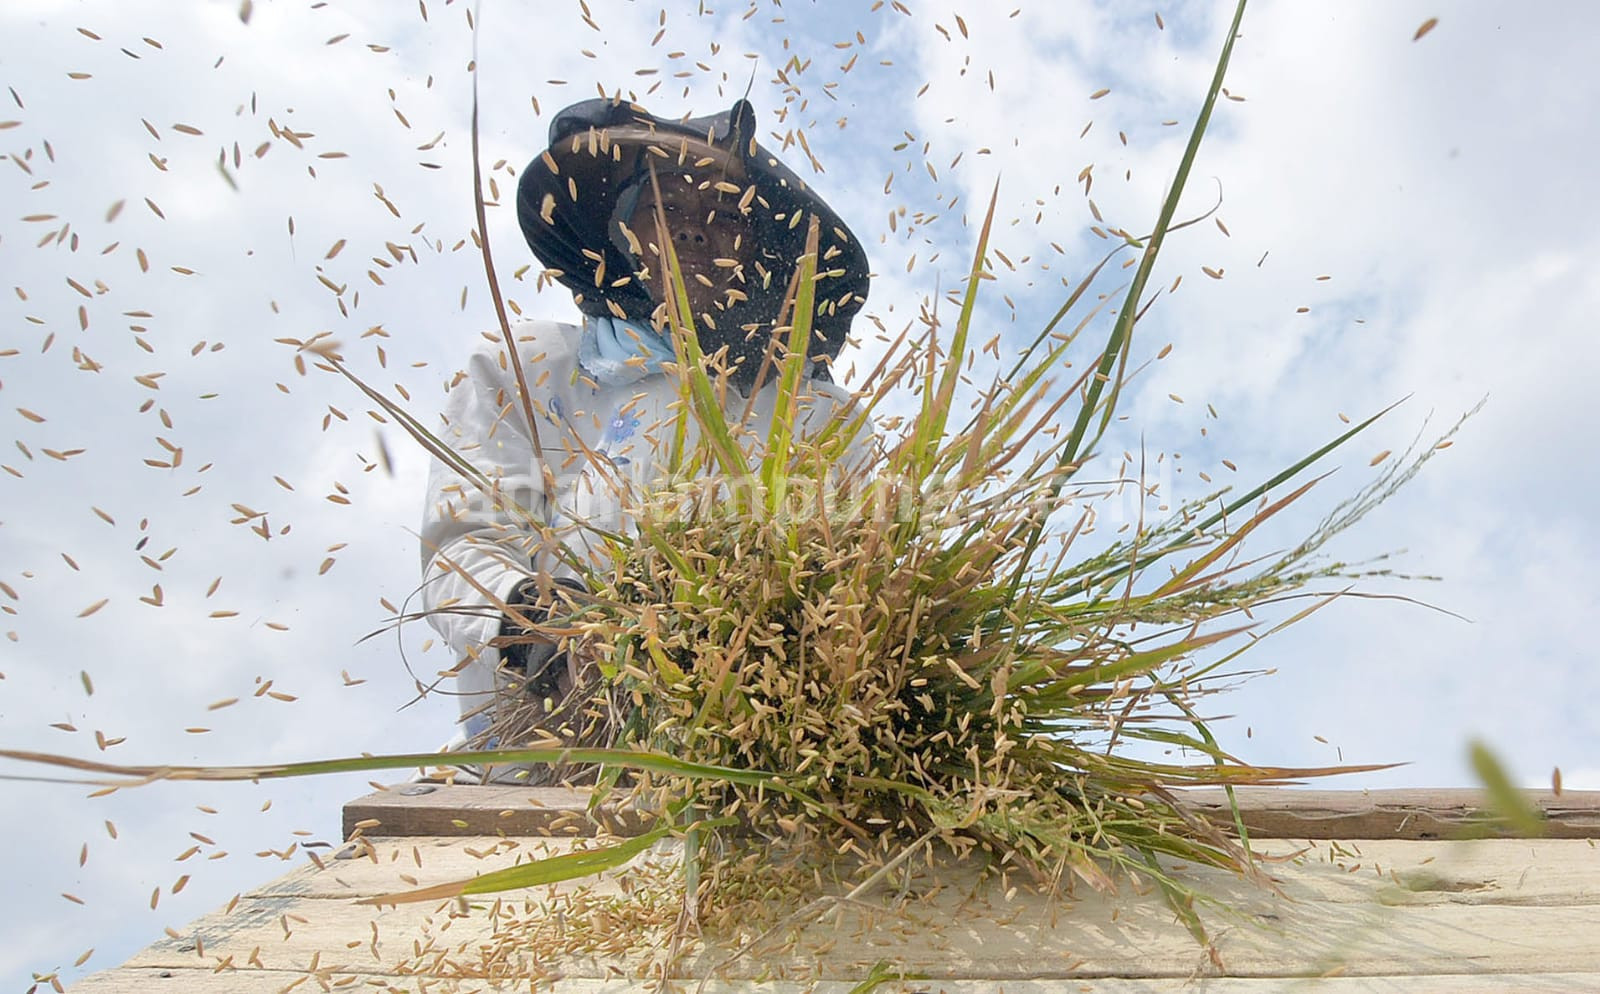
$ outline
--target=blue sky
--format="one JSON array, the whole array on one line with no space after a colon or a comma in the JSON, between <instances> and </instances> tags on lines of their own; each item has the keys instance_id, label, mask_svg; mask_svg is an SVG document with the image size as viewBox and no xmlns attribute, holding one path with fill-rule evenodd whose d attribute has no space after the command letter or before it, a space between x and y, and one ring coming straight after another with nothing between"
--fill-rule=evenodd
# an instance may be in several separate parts
<instances>
[{"instance_id":1,"label":"blue sky","mask_svg":"<svg viewBox=\"0 0 1600 994\"><path fill-rule=\"evenodd\" d=\"M236 2L27 1L3 7L0 268L5 274L0 413L15 437L1 457L0 745L100 757L127 762L240 762L435 748L450 735L454 702L435 697L410 706L414 682L450 664L420 628L364 641L414 589L424 458L341 380L295 370L291 340L330 331L360 372L426 418L492 312L474 251L466 135L472 41L464 2L415 4L258 2L247 25ZM1256 649L1255 665L1277 669L1226 698L1228 744L1259 763L1409 762L1344 786L1466 785L1465 743L1484 737L1524 782L1600 788L1599 691L1587 629L1599 588L1591 432L1600 286L1590 271L1600 219L1590 188L1600 76L1586 50L1600 12L1576 1L1517 15L1496 4L1298 2L1252 6L1218 114L1182 210L1217 216L1171 240L1156 283L1182 282L1140 326L1142 357L1174 347L1140 377L1113 447L1162 454L1170 498L1203 494L1198 474L1250 485L1368 413L1406 400L1343 458L1283 542L1370 477L1369 457L1439 433L1485 396L1488 404L1417 480L1334 548L1352 559L1406 549L1393 565L1442 580L1371 587L1424 599L1471 621L1387 600L1344 600ZM506 193L564 104L622 86L662 115L719 110L748 86L773 143L800 129L826 171L812 179L868 244L877 276L867 311L897 332L934 288L958 285L989 190L1002 183L997 247L1016 262L989 294L983 320L1020 344L1103 251L1078 175L1092 163L1094 205L1112 225L1149 226L1210 72L1229 9L1216 3L1162 11L1140 4L1022 3L994 9L837 2L735 5L716 11L592 0L593 29L573 5L485 4L479 54L485 166ZM109 968L161 932L288 868L271 851L336 835L339 803L368 789L357 777L268 787L161 786L89 800L81 787L5 781L0 823L12 900L1 914L0 984L25 988L32 970ZM570 300L513 275L531 262L507 208L489 223L506 291L528 315L572 317Z\"/></svg>"}]
</instances>

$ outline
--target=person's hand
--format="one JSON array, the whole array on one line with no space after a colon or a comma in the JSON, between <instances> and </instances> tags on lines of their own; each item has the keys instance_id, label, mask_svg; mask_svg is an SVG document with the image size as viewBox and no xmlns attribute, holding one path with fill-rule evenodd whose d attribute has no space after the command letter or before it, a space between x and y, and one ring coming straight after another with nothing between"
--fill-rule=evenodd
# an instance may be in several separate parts
<instances>
[{"instance_id":1,"label":"person's hand","mask_svg":"<svg viewBox=\"0 0 1600 994\"><path fill-rule=\"evenodd\" d=\"M526 681L524 687L527 694L536 699L562 700L573 687L575 674L567 653L560 651L558 641L536 627L569 611L569 596L561 590L585 592L584 586L576 579L565 577L553 580L534 578L522 581L506 602L522 620L509 613L501 619L500 636L511 640L500 649L504 668ZM541 586L546 592L541 597Z\"/></svg>"}]
</instances>

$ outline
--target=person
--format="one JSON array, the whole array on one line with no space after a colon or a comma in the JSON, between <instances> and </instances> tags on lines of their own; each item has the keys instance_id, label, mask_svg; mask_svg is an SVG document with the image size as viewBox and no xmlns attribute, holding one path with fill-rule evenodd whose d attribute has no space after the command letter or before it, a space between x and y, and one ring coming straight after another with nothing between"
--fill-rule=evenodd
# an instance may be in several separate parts
<instances>
[{"instance_id":1,"label":"person","mask_svg":"<svg viewBox=\"0 0 1600 994\"><path fill-rule=\"evenodd\" d=\"M582 600L584 570L600 561L596 535L628 534L627 494L644 492L664 478L666 443L654 429L675 417L680 395L659 237L670 237L681 270L697 342L716 373L727 418L755 428L771 423L776 395L770 351L813 217L818 237L818 278L802 431L850 405L849 393L832 383L829 370L867 296L869 274L866 254L847 226L815 191L755 140L755 111L744 99L719 115L674 121L657 118L632 103L596 98L567 107L551 122L548 147L520 174L516 207L522 232L549 275L572 292L581 322L528 321L512 327L517 355L508 356L503 335L488 334L448 389L441 438L468 466L433 463L421 536L425 614L458 658L453 675L463 714L458 740L475 747L509 745L531 728L546 743L608 745L616 732L582 706L598 680L595 665L563 649L552 622ZM515 364L531 394L523 404Z\"/></svg>"}]
</instances>

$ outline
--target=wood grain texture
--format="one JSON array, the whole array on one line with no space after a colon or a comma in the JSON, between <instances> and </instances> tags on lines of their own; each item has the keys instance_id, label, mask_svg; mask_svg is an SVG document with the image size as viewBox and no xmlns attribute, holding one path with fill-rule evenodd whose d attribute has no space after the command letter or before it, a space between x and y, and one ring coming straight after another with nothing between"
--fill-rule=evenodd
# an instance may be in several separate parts
<instances>
[{"instance_id":1,"label":"wood grain texture","mask_svg":"<svg viewBox=\"0 0 1600 994\"><path fill-rule=\"evenodd\" d=\"M875 994L994 994L1001 989L1006 994L1279 994L1285 990L1310 994L1571 994L1594 990L1592 974L1540 973L1513 977L1494 974L1463 974L1416 978L1354 977L1308 978L1287 983L1280 978L1219 978L1201 979L1098 978L1064 983L1058 980L1009 981L1000 989L992 981L888 982L875 990ZM176 970L126 968L93 975L72 988L74 994L283 994L288 990L314 994L322 990L315 975L294 971L228 971L221 973L187 968ZM841 980L812 983L775 981L757 985L713 980L701 987L695 982L672 983L668 991L701 994L850 994L857 981ZM425 980L354 974L342 989L354 991L413 992L432 994L473 994L490 990L482 981ZM539 986L539 994L614 994L643 989L643 985L615 979L562 978Z\"/></svg>"},{"instance_id":2,"label":"wood grain texture","mask_svg":"<svg viewBox=\"0 0 1600 994\"><path fill-rule=\"evenodd\" d=\"M1294 788L1244 787L1235 790L1247 830L1264 838L1452 840L1482 836L1511 837L1515 834L1498 822L1487 806L1481 791L1464 789L1317 790ZM1543 791L1524 795L1544 816L1545 837L1563 839L1600 838L1600 791L1554 793ZM1184 791L1183 795L1203 815L1224 826L1233 824L1225 796L1220 789Z\"/></svg>"},{"instance_id":3,"label":"wood grain texture","mask_svg":"<svg viewBox=\"0 0 1600 994\"><path fill-rule=\"evenodd\" d=\"M362 824L368 836L532 835L592 835L599 829L627 831L638 825L640 819L625 807L605 803L590 813L588 791L559 788L526 788L496 785L403 784L353 800L345 806L343 822L347 839ZM1236 788L1236 794L1245 825L1253 837L1329 840L1395 839L1442 840L1509 835L1487 809L1480 791L1460 789L1326 790L1288 788ZM1547 838L1600 838L1600 791L1568 792L1558 796L1548 792L1530 792L1527 796L1544 815ZM1206 789L1180 792L1199 813L1225 828L1234 823L1223 791Z\"/></svg>"},{"instance_id":4,"label":"wood grain texture","mask_svg":"<svg viewBox=\"0 0 1600 994\"><path fill-rule=\"evenodd\" d=\"M1483 973L1503 978L1563 974L1585 978L1567 991L1600 986L1600 851L1583 840L1487 840L1468 843L1391 842L1307 849L1285 842L1263 846L1280 894L1211 868L1182 868L1183 878L1238 910L1209 916L1224 969L1228 976L1284 980L1338 973L1347 978L1432 978ZM528 841L478 837L379 841L366 858L306 868L242 898L231 914L214 913L136 956L129 969L184 972L247 967L270 971L314 971L330 986L356 982L346 977L380 978L409 990L417 971L454 974L481 969L487 949L515 947L529 972L551 971L571 980L636 975L651 963L651 949L634 950L619 958L538 951L518 940L517 929L560 912L571 884L462 905L449 901L380 908L353 904L353 898L389 892L402 871L422 886L525 859ZM924 871L906 885L912 899L897 905L892 893L846 910L838 921L802 920L781 940L728 965L731 944L715 941L680 964L685 974L748 980L763 974L793 981L860 979L877 961L897 962L946 988L951 982L1090 981L1105 977L1176 981L1218 972L1155 892L1126 887L1118 894L1038 895L996 879L979 879L972 866L948 865ZM673 852L665 846L650 858L670 861Z\"/></svg>"},{"instance_id":5,"label":"wood grain texture","mask_svg":"<svg viewBox=\"0 0 1600 994\"><path fill-rule=\"evenodd\" d=\"M1125 885L1116 893L1042 894L947 858L825 920L813 914L740 956L733 955L755 933L711 935L677 964L682 977L710 977L705 993L845 994L882 961L927 978L886 984L878 991L1035 994L1065 990L1126 994L1263 994L1288 989L1340 993L1461 991L1467 994L1600 991L1600 799L1600 792L1532 795L1547 819L1548 838L1495 838L1478 794L1471 791L1314 791L1271 788L1239 791L1239 804L1268 887L1213 868L1173 865L1179 877L1232 910L1206 913L1218 959L1199 947L1153 888ZM345 829L358 837L335 858L324 855L244 894L230 910L212 912L143 951L122 967L93 975L72 988L87 994L265 994L269 991L383 990L434 994L528 988L527 975L545 975L538 988L551 994L596 994L641 989L663 955L640 935L605 953L550 939L550 925L573 913L577 884L547 886L493 898L374 907L356 901L450 881L595 844L593 836L636 832L638 818L607 804L588 811L588 793L561 789L426 784L379 792L346 805ZM637 902L665 893L649 880L670 878L679 850L667 839L628 867L581 885L588 897ZM1221 793L1196 791L1187 798L1210 818L1232 821ZM497 975L508 953L525 979L513 983ZM666 989L695 990L698 978Z\"/></svg>"},{"instance_id":6,"label":"wood grain texture","mask_svg":"<svg viewBox=\"0 0 1600 994\"><path fill-rule=\"evenodd\" d=\"M471 786L436 783L404 783L359 798L346 804L343 810L343 830L346 839L358 831L369 836L594 836L598 831L619 832L638 831L641 822L629 809L609 802L590 809L591 794L586 790L492 785Z\"/></svg>"},{"instance_id":7,"label":"wood grain texture","mask_svg":"<svg viewBox=\"0 0 1600 994\"><path fill-rule=\"evenodd\" d=\"M1600 849L1585 840L1500 840L1448 843L1402 840L1303 843L1289 840L1262 840L1254 845L1261 869L1271 879L1293 879L1298 899L1326 903L1388 903L1518 904L1527 906L1600 905ZM526 861L567 852L587 840L576 839L432 837L411 839L374 839L360 847L358 856L342 860L323 860L323 868L308 863L245 894L252 898L292 897L349 900L402 891L442 881L465 879ZM589 888L594 893L621 893L614 878L603 878ZM1302 865L1321 865L1319 869L1301 870Z\"/></svg>"}]
</instances>

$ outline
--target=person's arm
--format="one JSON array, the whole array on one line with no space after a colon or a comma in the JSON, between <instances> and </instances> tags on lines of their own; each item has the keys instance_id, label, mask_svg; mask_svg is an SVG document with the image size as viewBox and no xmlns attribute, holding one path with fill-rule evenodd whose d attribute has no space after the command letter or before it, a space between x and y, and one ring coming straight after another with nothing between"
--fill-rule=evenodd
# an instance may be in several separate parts
<instances>
[{"instance_id":1,"label":"person's arm","mask_svg":"<svg viewBox=\"0 0 1600 994\"><path fill-rule=\"evenodd\" d=\"M448 392L439 439L470 464L493 486L488 491L436 459L430 469L421 539L424 579L421 596L431 624L466 665L461 668L453 692L476 696L493 691L498 652L486 644L502 632L503 616L498 604L515 601L519 587L534 576L536 567L550 569L542 532L550 517L543 465L539 461L504 345L487 345L476 350ZM518 328L533 338L523 344L523 357L532 368L544 355L541 346L540 325Z\"/></svg>"}]
</instances>

